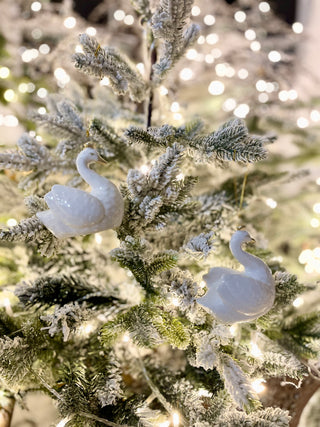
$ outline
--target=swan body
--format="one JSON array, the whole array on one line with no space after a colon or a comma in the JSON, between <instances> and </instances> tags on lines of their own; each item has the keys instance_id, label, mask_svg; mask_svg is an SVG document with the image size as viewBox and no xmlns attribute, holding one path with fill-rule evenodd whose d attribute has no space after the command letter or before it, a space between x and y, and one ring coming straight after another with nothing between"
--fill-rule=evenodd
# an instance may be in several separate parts
<instances>
[{"instance_id":1,"label":"swan body","mask_svg":"<svg viewBox=\"0 0 320 427\"><path fill-rule=\"evenodd\" d=\"M226 323L246 322L251 321L261 316L269 311L273 305L275 297L275 283L271 272L268 266L259 258L244 251L241 247L243 243L253 241L248 232L244 230L238 230L233 235L230 241L230 249L235 258L245 267L244 273L232 269L219 267L211 268L207 274L202 277L208 288L206 295L200 299L200 304L211 311L219 321Z\"/></svg>"},{"instance_id":2,"label":"swan body","mask_svg":"<svg viewBox=\"0 0 320 427\"><path fill-rule=\"evenodd\" d=\"M101 176L89 168L90 163L99 161L98 153L93 148L87 148L79 153L76 161L78 172L82 177L90 186L92 190L88 192L71 187L60 185L54 185L51 190L44 197L49 209L36 214L40 220L56 237L61 238L71 237L79 235L85 235L108 229L119 227L122 221L124 210L124 201L117 187L106 178Z\"/></svg>"}]
</instances>

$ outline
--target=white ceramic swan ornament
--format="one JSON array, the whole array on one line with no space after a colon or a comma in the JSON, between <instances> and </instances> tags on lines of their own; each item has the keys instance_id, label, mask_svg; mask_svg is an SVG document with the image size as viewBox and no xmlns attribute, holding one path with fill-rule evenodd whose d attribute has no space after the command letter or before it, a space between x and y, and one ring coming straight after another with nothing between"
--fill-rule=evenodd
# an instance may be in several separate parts
<instances>
[{"instance_id":1,"label":"white ceramic swan ornament","mask_svg":"<svg viewBox=\"0 0 320 427\"><path fill-rule=\"evenodd\" d=\"M86 148L78 154L76 162L77 168L79 173L82 177L90 186L92 190L88 192L71 187L60 185L54 185L51 190L44 197L49 209L36 214L40 221L58 238L63 238L81 235L85 235L108 229L116 228L120 226L122 221L124 210L124 201L117 187L106 178L101 176L89 168L90 164L101 160L95 150L91 148Z\"/></svg>"},{"instance_id":2,"label":"white ceramic swan ornament","mask_svg":"<svg viewBox=\"0 0 320 427\"><path fill-rule=\"evenodd\" d=\"M269 267L259 258L244 251L241 247L243 243L254 241L246 230L238 230L232 236L230 242L230 249L235 258L245 267L244 273L232 269L219 267L211 268L208 273L202 277L207 284L208 290L204 297L200 298L200 303L205 308L210 310L219 321L226 323L246 322L251 321L261 316L269 311L273 305L275 297L275 284Z\"/></svg>"}]
</instances>

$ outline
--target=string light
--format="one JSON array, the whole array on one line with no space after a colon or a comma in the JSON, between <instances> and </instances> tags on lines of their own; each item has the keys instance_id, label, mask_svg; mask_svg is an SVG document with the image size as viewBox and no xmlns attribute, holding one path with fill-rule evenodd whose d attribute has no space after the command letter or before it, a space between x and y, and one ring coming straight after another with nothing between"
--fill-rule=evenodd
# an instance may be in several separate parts
<instances>
[{"instance_id":1,"label":"string light","mask_svg":"<svg viewBox=\"0 0 320 427\"><path fill-rule=\"evenodd\" d=\"M140 169L141 173L145 174L144 175L148 174L148 173L150 170L151 169L150 166L149 166L145 164L141 166Z\"/></svg>"},{"instance_id":2,"label":"string light","mask_svg":"<svg viewBox=\"0 0 320 427\"><path fill-rule=\"evenodd\" d=\"M203 289L204 288L206 287L206 282L202 280L201 282L200 280L199 287Z\"/></svg>"},{"instance_id":3,"label":"string light","mask_svg":"<svg viewBox=\"0 0 320 427\"><path fill-rule=\"evenodd\" d=\"M57 80L60 87L65 87L63 86L70 82L70 76L68 75L64 69L59 67L60 68L55 69L54 74L54 75Z\"/></svg>"},{"instance_id":4,"label":"string light","mask_svg":"<svg viewBox=\"0 0 320 427\"><path fill-rule=\"evenodd\" d=\"M199 16L201 12L201 9L197 6L193 6L191 12L192 16Z\"/></svg>"},{"instance_id":5,"label":"string light","mask_svg":"<svg viewBox=\"0 0 320 427\"><path fill-rule=\"evenodd\" d=\"M39 51L36 49L26 49L21 55L21 57L22 61L27 63L32 61L32 60L37 58L39 54Z\"/></svg>"},{"instance_id":6,"label":"string light","mask_svg":"<svg viewBox=\"0 0 320 427\"><path fill-rule=\"evenodd\" d=\"M257 358L261 358L262 354L263 354L261 350L260 349L257 344L252 341L250 343L250 353L253 357Z\"/></svg>"},{"instance_id":7,"label":"string light","mask_svg":"<svg viewBox=\"0 0 320 427\"><path fill-rule=\"evenodd\" d=\"M17 96L13 90L11 89L7 89L4 93L3 95L4 99L8 102L15 102L17 100Z\"/></svg>"},{"instance_id":8,"label":"string light","mask_svg":"<svg viewBox=\"0 0 320 427\"><path fill-rule=\"evenodd\" d=\"M275 50L271 51L270 51L268 55L268 58L270 61L275 63L281 61L281 56L280 52L279 52Z\"/></svg>"},{"instance_id":9,"label":"string light","mask_svg":"<svg viewBox=\"0 0 320 427\"><path fill-rule=\"evenodd\" d=\"M267 85L267 83L263 80L258 80L256 83L256 89L261 92L262 92L266 91Z\"/></svg>"},{"instance_id":10,"label":"string light","mask_svg":"<svg viewBox=\"0 0 320 427\"><path fill-rule=\"evenodd\" d=\"M204 22L207 26L211 26L214 25L216 21L214 16L209 14L207 16L206 14L203 20Z\"/></svg>"},{"instance_id":11,"label":"string light","mask_svg":"<svg viewBox=\"0 0 320 427\"><path fill-rule=\"evenodd\" d=\"M227 112L233 111L236 107L237 104L235 99L231 98L227 98L229 99L226 99L222 106L222 109Z\"/></svg>"},{"instance_id":12,"label":"string light","mask_svg":"<svg viewBox=\"0 0 320 427\"><path fill-rule=\"evenodd\" d=\"M318 214L320 214L320 203L315 203L313 206L313 211Z\"/></svg>"},{"instance_id":13,"label":"string light","mask_svg":"<svg viewBox=\"0 0 320 427\"><path fill-rule=\"evenodd\" d=\"M206 54L205 57L205 62L209 64L215 63L214 62L214 58L212 54Z\"/></svg>"},{"instance_id":14,"label":"string light","mask_svg":"<svg viewBox=\"0 0 320 427\"><path fill-rule=\"evenodd\" d=\"M252 41L256 39L256 34L254 30L253 29L249 29L245 31L245 38L248 40Z\"/></svg>"},{"instance_id":15,"label":"string light","mask_svg":"<svg viewBox=\"0 0 320 427\"><path fill-rule=\"evenodd\" d=\"M316 110L312 110L310 114L310 117L312 121L316 122L320 121L320 115L319 111Z\"/></svg>"},{"instance_id":16,"label":"string light","mask_svg":"<svg viewBox=\"0 0 320 427\"><path fill-rule=\"evenodd\" d=\"M37 12L41 10L42 6L42 4L40 2L36 1L31 4L31 9L33 12Z\"/></svg>"},{"instance_id":17,"label":"string light","mask_svg":"<svg viewBox=\"0 0 320 427\"><path fill-rule=\"evenodd\" d=\"M312 228L318 228L320 226L320 222L317 218L313 218L310 220L310 224Z\"/></svg>"},{"instance_id":18,"label":"string light","mask_svg":"<svg viewBox=\"0 0 320 427\"><path fill-rule=\"evenodd\" d=\"M288 97L290 100L294 100L297 99L298 95L297 91L294 89L292 89L288 91Z\"/></svg>"},{"instance_id":19,"label":"string light","mask_svg":"<svg viewBox=\"0 0 320 427\"><path fill-rule=\"evenodd\" d=\"M6 223L8 225L6 226L12 227L17 225L18 223L16 219L12 218L8 219Z\"/></svg>"},{"instance_id":20,"label":"string light","mask_svg":"<svg viewBox=\"0 0 320 427\"><path fill-rule=\"evenodd\" d=\"M242 11L237 11L234 15L234 19L239 23L243 23L246 19L246 13Z\"/></svg>"},{"instance_id":21,"label":"string light","mask_svg":"<svg viewBox=\"0 0 320 427\"><path fill-rule=\"evenodd\" d=\"M171 300L170 299L172 305L176 307L178 307L180 304L180 302L178 298L174 297L172 297Z\"/></svg>"},{"instance_id":22,"label":"string light","mask_svg":"<svg viewBox=\"0 0 320 427\"><path fill-rule=\"evenodd\" d=\"M183 180L185 176L182 172L180 173L176 176L176 180L179 181Z\"/></svg>"},{"instance_id":23,"label":"string light","mask_svg":"<svg viewBox=\"0 0 320 427\"><path fill-rule=\"evenodd\" d=\"M268 102L269 98L269 96L265 93L260 93L258 97L259 102L264 103Z\"/></svg>"},{"instance_id":24,"label":"string light","mask_svg":"<svg viewBox=\"0 0 320 427\"><path fill-rule=\"evenodd\" d=\"M304 28L302 23L298 22L294 22L292 25L292 28L293 32L297 34L301 34L302 33Z\"/></svg>"},{"instance_id":25,"label":"string light","mask_svg":"<svg viewBox=\"0 0 320 427\"><path fill-rule=\"evenodd\" d=\"M110 84L110 79L107 77L103 77L100 81L100 85L103 86L109 86Z\"/></svg>"},{"instance_id":26,"label":"string light","mask_svg":"<svg viewBox=\"0 0 320 427\"><path fill-rule=\"evenodd\" d=\"M320 177L318 177L316 181L316 184L319 185L320 185Z\"/></svg>"},{"instance_id":27,"label":"string light","mask_svg":"<svg viewBox=\"0 0 320 427\"><path fill-rule=\"evenodd\" d=\"M274 199L270 198L267 198L265 202L267 206L268 206L272 209L275 209L277 207L277 203Z\"/></svg>"},{"instance_id":28,"label":"string light","mask_svg":"<svg viewBox=\"0 0 320 427\"><path fill-rule=\"evenodd\" d=\"M209 85L208 90L211 95L221 95L224 91L225 86L224 85L222 82L218 81L212 81Z\"/></svg>"},{"instance_id":29,"label":"string light","mask_svg":"<svg viewBox=\"0 0 320 427\"><path fill-rule=\"evenodd\" d=\"M90 27L86 28L86 33L90 36L95 36L97 32L97 30L93 27Z\"/></svg>"},{"instance_id":30,"label":"string light","mask_svg":"<svg viewBox=\"0 0 320 427\"><path fill-rule=\"evenodd\" d=\"M281 90L278 95L280 101L284 102L288 100L289 99L289 95L287 91L285 90Z\"/></svg>"},{"instance_id":31,"label":"string light","mask_svg":"<svg viewBox=\"0 0 320 427\"><path fill-rule=\"evenodd\" d=\"M217 43L219 40L219 36L216 34L214 33L212 33L206 36L206 41L209 45L213 45Z\"/></svg>"},{"instance_id":32,"label":"string light","mask_svg":"<svg viewBox=\"0 0 320 427\"><path fill-rule=\"evenodd\" d=\"M128 332L127 332L123 335L122 340L124 342L129 342L130 338L130 336Z\"/></svg>"},{"instance_id":33,"label":"string light","mask_svg":"<svg viewBox=\"0 0 320 427\"><path fill-rule=\"evenodd\" d=\"M37 29L32 30L31 34L34 39L39 39L41 38L43 33L42 32L39 28L35 28Z\"/></svg>"},{"instance_id":34,"label":"string light","mask_svg":"<svg viewBox=\"0 0 320 427\"><path fill-rule=\"evenodd\" d=\"M124 11L120 9L121 10L116 10L114 13L114 19L118 21L122 21L125 17L125 13Z\"/></svg>"},{"instance_id":35,"label":"string light","mask_svg":"<svg viewBox=\"0 0 320 427\"><path fill-rule=\"evenodd\" d=\"M249 71L243 68L239 70L237 74L239 78L243 80L247 78L249 74L248 72Z\"/></svg>"},{"instance_id":36,"label":"string light","mask_svg":"<svg viewBox=\"0 0 320 427\"><path fill-rule=\"evenodd\" d=\"M307 118L303 117L299 117L297 120L297 126L302 129L303 129L309 126L309 120Z\"/></svg>"},{"instance_id":37,"label":"string light","mask_svg":"<svg viewBox=\"0 0 320 427\"><path fill-rule=\"evenodd\" d=\"M180 417L178 413L179 412L173 412L172 417L172 419L173 427L178 427L180 423Z\"/></svg>"},{"instance_id":38,"label":"string light","mask_svg":"<svg viewBox=\"0 0 320 427\"><path fill-rule=\"evenodd\" d=\"M304 299L302 297L298 297L293 301L292 305L297 308L303 305L304 303Z\"/></svg>"},{"instance_id":39,"label":"string light","mask_svg":"<svg viewBox=\"0 0 320 427\"><path fill-rule=\"evenodd\" d=\"M229 330L232 336L236 336L238 331L238 326L234 324L235 325L230 326Z\"/></svg>"},{"instance_id":40,"label":"string light","mask_svg":"<svg viewBox=\"0 0 320 427\"><path fill-rule=\"evenodd\" d=\"M9 77L10 73L10 71L8 67L0 67L0 78L5 79Z\"/></svg>"},{"instance_id":41,"label":"string light","mask_svg":"<svg viewBox=\"0 0 320 427\"><path fill-rule=\"evenodd\" d=\"M101 244L103 239L102 238L101 234L97 233L95 233L95 242L99 245Z\"/></svg>"},{"instance_id":42,"label":"string light","mask_svg":"<svg viewBox=\"0 0 320 427\"><path fill-rule=\"evenodd\" d=\"M264 392L266 387L262 384L266 382L263 378L258 378L260 379L256 379L251 382L251 385L255 392L259 394L263 392Z\"/></svg>"},{"instance_id":43,"label":"string light","mask_svg":"<svg viewBox=\"0 0 320 427\"><path fill-rule=\"evenodd\" d=\"M0 116L0 125L2 125L8 127L14 127L18 126L19 122L17 118L13 115L9 114L10 115Z\"/></svg>"},{"instance_id":44,"label":"string light","mask_svg":"<svg viewBox=\"0 0 320 427\"><path fill-rule=\"evenodd\" d=\"M129 14L125 16L123 20L125 24L129 26L133 24L134 22L134 17L131 15Z\"/></svg>"},{"instance_id":45,"label":"string light","mask_svg":"<svg viewBox=\"0 0 320 427\"><path fill-rule=\"evenodd\" d=\"M45 107L39 107L38 109L38 113L41 115L46 114L46 112L47 112Z\"/></svg>"},{"instance_id":46,"label":"string light","mask_svg":"<svg viewBox=\"0 0 320 427\"><path fill-rule=\"evenodd\" d=\"M198 391L198 395L202 397L202 396L205 397L211 397L212 395L212 393L211 393L207 390L203 388L200 388Z\"/></svg>"},{"instance_id":47,"label":"string light","mask_svg":"<svg viewBox=\"0 0 320 427\"><path fill-rule=\"evenodd\" d=\"M298 259L300 264L305 264L305 269L306 273L310 274L315 273L320 273L320 247L316 247L316 248L312 250L310 249L306 249L301 252Z\"/></svg>"},{"instance_id":48,"label":"string light","mask_svg":"<svg viewBox=\"0 0 320 427\"><path fill-rule=\"evenodd\" d=\"M211 54L214 58L215 59L219 59L217 58L221 57L222 53L220 49L216 48L215 48L211 50Z\"/></svg>"},{"instance_id":49,"label":"string light","mask_svg":"<svg viewBox=\"0 0 320 427\"><path fill-rule=\"evenodd\" d=\"M75 27L76 25L76 18L72 16L65 18L64 23L63 21L64 26L68 29L71 29Z\"/></svg>"},{"instance_id":50,"label":"string light","mask_svg":"<svg viewBox=\"0 0 320 427\"><path fill-rule=\"evenodd\" d=\"M177 103L176 101L172 103L170 108L171 112L175 113L179 111L180 110L180 106L178 102Z\"/></svg>"},{"instance_id":51,"label":"string light","mask_svg":"<svg viewBox=\"0 0 320 427\"><path fill-rule=\"evenodd\" d=\"M239 104L234 111L234 115L238 117L239 118L245 118L249 112L250 110L249 106L246 104Z\"/></svg>"},{"instance_id":52,"label":"string light","mask_svg":"<svg viewBox=\"0 0 320 427\"><path fill-rule=\"evenodd\" d=\"M183 120L182 119L182 115L179 113L174 113L173 115L173 119L177 121Z\"/></svg>"},{"instance_id":53,"label":"string light","mask_svg":"<svg viewBox=\"0 0 320 427\"><path fill-rule=\"evenodd\" d=\"M48 92L47 89L43 88L39 88L37 92L38 97L43 98L45 98L46 97Z\"/></svg>"},{"instance_id":54,"label":"string light","mask_svg":"<svg viewBox=\"0 0 320 427\"><path fill-rule=\"evenodd\" d=\"M180 79L186 81L191 80L193 77L193 73L192 69L188 68L184 68L180 71L179 75Z\"/></svg>"},{"instance_id":55,"label":"string light","mask_svg":"<svg viewBox=\"0 0 320 427\"><path fill-rule=\"evenodd\" d=\"M202 36L199 36L198 40L197 38L197 42L200 46L201 45L205 43L205 37L201 35Z\"/></svg>"},{"instance_id":56,"label":"string light","mask_svg":"<svg viewBox=\"0 0 320 427\"><path fill-rule=\"evenodd\" d=\"M160 95L164 96L168 94L168 90L165 86L161 85L159 91L160 91Z\"/></svg>"},{"instance_id":57,"label":"string light","mask_svg":"<svg viewBox=\"0 0 320 427\"><path fill-rule=\"evenodd\" d=\"M186 53L186 58L190 60L195 60L198 54L198 52L194 49L189 49Z\"/></svg>"},{"instance_id":58,"label":"string light","mask_svg":"<svg viewBox=\"0 0 320 427\"><path fill-rule=\"evenodd\" d=\"M158 427L169 427L170 425L170 421L166 420L168 421L160 422L158 425Z\"/></svg>"},{"instance_id":59,"label":"string light","mask_svg":"<svg viewBox=\"0 0 320 427\"><path fill-rule=\"evenodd\" d=\"M253 41L250 45L250 49L255 52L260 51L261 47L261 46L260 42L256 41Z\"/></svg>"},{"instance_id":60,"label":"string light","mask_svg":"<svg viewBox=\"0 0 320 427\"><path fill-rule=\"evenodd\" d=\"M39 51L40 53L45 55L49 53L50 51L50 47L49 45L44 43L45 44L41 44L39 47Z\"/></svg>"},{"instance_id":61,"label":"string light","mask_svg":"<svg viewBox=\"0 0 320 427\"><path fill-rule=\"evenodd\" d=\"M270 11L270 6L268 2L267 2L264 1L259 3L259 10L264 13L266 13Z\"/></svg>"},{"instance_id":62,"label":"string light","mask_svg":"<svg viewBox=\"0 0 320 427\"><path fill-rule=\"evenodd\" d=\"M143 75L145 74L145 67L143 63L140 63L136 64L136 66L140 73Z\"/></svg>"}]
</instances>

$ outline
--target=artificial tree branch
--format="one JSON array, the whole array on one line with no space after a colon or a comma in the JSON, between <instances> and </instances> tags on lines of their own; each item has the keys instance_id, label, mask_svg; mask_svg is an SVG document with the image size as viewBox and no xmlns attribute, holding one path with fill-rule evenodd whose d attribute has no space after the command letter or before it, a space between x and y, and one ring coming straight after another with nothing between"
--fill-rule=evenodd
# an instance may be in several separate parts
<instances>
[{"instance_id":1,"label":"artificial tree branch","mask_svg":"<svg viewBox=\"0 0 320 427\"><path fill-rule=\"evenodd\" d=\"M15 405L15 399L14 397L9 395L7 397L5 394L1 397L0 404L0 427L10 427L14 409Z\"/></svg>"}]
</instances>

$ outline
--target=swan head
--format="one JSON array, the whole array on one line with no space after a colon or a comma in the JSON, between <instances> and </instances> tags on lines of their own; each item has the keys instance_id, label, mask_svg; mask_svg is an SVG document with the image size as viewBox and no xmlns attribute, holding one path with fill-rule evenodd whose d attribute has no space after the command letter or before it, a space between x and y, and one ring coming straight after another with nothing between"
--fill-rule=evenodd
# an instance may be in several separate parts
<instances>
[{"instance_id":1,"label":"swan head","mask_svg":"<svg viewBox=\"0 0 320 427\"><path fill-rule=\"evenodd\" d=\"M95 162L101 161L102 160L95 149L91 148L86 148L80 152L77 158L77 163L83 163L87 166L92 163Z\"/></svg>"},{"instance_id":2,"label":"swan head","mask_svg":"<svg viewBox=\"0 0 320 427\"><path fill-rule=\"evenodd\" d=\"M240 243L238 244L247 243L254 243L255 241L246 230L241 229L239 230L238 230L232 235L230 243Z\"/></svg>"}]
</instances>

